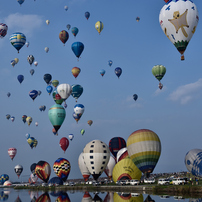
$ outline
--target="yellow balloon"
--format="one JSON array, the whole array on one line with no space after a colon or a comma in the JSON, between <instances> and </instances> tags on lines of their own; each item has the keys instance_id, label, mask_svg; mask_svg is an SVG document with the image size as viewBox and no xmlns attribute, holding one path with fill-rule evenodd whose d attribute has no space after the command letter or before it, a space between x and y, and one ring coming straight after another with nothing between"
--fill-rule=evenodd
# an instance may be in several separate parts
<instances>
[{"instance_id":1,"label":"yellow balloon","mask_svg":"<svg viewBox=\"0 0 202 202\"><path fill-rule=\"evenodd\" d=\"M101 21L97 21L99 22L96 22L95 27L99 34L101 34L99 33L103 30L104 26L102 22Z\"/></svg>"},{"instance_id":2,"label":"yellow balloon","mask_svg":"<svg viewBox=\"0 0 202 202\"><path fill-rule=\"evenodd\" d=\"M117 163L114 168L112 173L112 177L115 183L119 180L121 180L130 179L128 180L135 179L140 180L142 173L128 156Z\"/></svg>"},{"instance_id":3,"label":"yellow balloon","mask_svg":"<svg viewBox=\"0 0 202 202\"><path fill-rule=\"evenodd\" d=\"M124 193L121 195L120 195L116 192L114 192L113 201L120 202L143 202L144 200L143 195L141 194L137 196L133 197L131 193Z\"/></svg>"},{"instance_id":4,"label":"yellow balloon","mask_svg":"<svg viewBox=\"0 0 202 202\"><path fill-rule=\"evenodd\" d=\"M32 118L31 117L27 117L26 120L27 123L30 127L30 125L32 122Z\"/></svg>"},{"instance_id":5,"label":"yellow balloon","mask_svg":"<svg viewBox=\"0 0 202 202\"><path fill-rule=\"evenodd\" d=\"M16 64L18 63L19 59L17 58L14 59L14 60Z\"/></svg>"}]
</instances>

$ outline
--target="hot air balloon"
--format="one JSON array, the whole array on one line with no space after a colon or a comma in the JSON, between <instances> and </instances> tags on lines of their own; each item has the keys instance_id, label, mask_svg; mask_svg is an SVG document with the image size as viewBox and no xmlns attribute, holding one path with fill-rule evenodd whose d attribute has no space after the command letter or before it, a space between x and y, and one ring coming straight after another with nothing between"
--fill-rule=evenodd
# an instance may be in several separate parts
<instances>
[{"instance_id":1,"label":"hot air balloon","mask_svg":"<svg viewBox=\"0 0 202 202\"><path fill-rule=\"evenodd\" d=\"M88 122L87 122L89 126L91 126L93 122L92 120L88 120Z\"/></svg>"},{"instance_id":2,"label":"hot air balloon","mask_svg":"<svg viewBox=\"0 0 202 202\"><path fill-rule=\"evenodd\" d=\"M42 160L38 162L35 168L35 172L38 177L46 183L48 182L51 172L51 168L49 164L50 163L48 163L45 161Z\"/></svg>"},{"instance_id":3,"label":"hot air balloon","mask_svg":"<svg viewBox=\"0 0 202 202\"><path fill-rule=\"evenodd\" d=\"M35 163L34 163L30 166L30 170L32 174L35 174L35 169L37 164Z\"/></svg>"},{"instance_id":4,"label":"hot air balloon","mask_svg":"<svg viewBox=\"0 0 202 202\"><path fill-rule=\"evenodd\" d=\"M201 177L202 175L202 160L201 162L202 156L202 149L191 149L193 150L188 151L185 156L185 164L188 171L193 175L197 177Z\"/></svg>"},{"instance_id":5,"label":"hot air balloon","mask_svg":"<svg viewBox=\"0 0 202 202\"><path fill-rule=\"evenodd\" d=\"M15 60L11 60L11 64L13 68L14 67L16 63Z\"/></svg>"},{"instance_id":6,"label":"hot air balloon","mask_svg":"<svg viewBox=\"0 0 202 202\"><path fill-rule=\"evenodd\" d=\"M49 85L50 82L52 78L51 74L45 74L43 78L45 82Z\"/></svg>"},{"instance_id":7,"label":"hot air balloon","mask_svg":"<svg viewBox=\"0 0 202 202\"><path fill-rule=\"evenodd\" d=\"M27 140L28 143L31 148L32 149L37 146L38 142L34 137L29 137Z\"/></svg>"},{"instance_id":8,"label":"hot air balloon","mask_svg":"<svg viewBox=\"0 0 202 202\"><path fill-rule=\"evenodd\" d=\"M30 72L31 75L33 75L35 71L34 69L31 69Z\"/></svg>"},{"instance_id":9,"label":"hot air balloon","mask_svg":"<svg viewBox=\"0 0 202 202\"><path fill-rule=\"evenodd\" d=\"M164 5L160 12L159 17L159 21L162 29L165 34L169 39L175 46L180 53L181 55L181 60L184 60L184 53L192 37L195 32L199 19L198 12L196 5L190 0L179 0L177 1L170 1Z\"/></svg>"},{"instance_id":10,"label":"hot air balloon","mask_svg":"<svg viewBox=\"0 0 202 202\"><path fill-rule=\"evenodd\" d=\"M116 67L118 68L115 68L115 73L118 78L119 78L122 73L122 69L120 67Z\"/></svg>"},{"instance_id":11,"label":"hot air balloon","mask_svg":"<svg viewBox=\"0 0 202 202\"><path fill-rule=\"evenodd\" d=\"M64 154L69 145L69 141L66 137L62 137L64 138L61 138L59 144L62 149L64 152Z\"/></svg>"},{"instance_id":12,"label":"hot air balloon","mask_svg":"<svg viewBox=\"0 0 202 202\"><path fill-rule=\"evenodd\" d=\"M38 91L36 90L32 90L29 92L29 96L32 98L33 102L38 95Z\"/></svg>"},{"instance_id":13,"label":"hot air balloon","mask_svg":"<svg viewBox=\"0 0 202 202\"><path fill-rule=\"evenodd\" d=\"M70 24L66 24L68 25L66 26L68 30L72 27L71 26Z\"/></svg>"},{"instance_id":14,"label":"hot air balloon","mask_svg":"<svg viewBox=\"0 0 202 202\"><path fill-rule=\"evenodd\" d=\"M114 157L110 156L109 162L108 163L104 171L107 176L109 179L110 181L112 178L112 172L115 165L116 165L116 161Z\"/></svg>"},{"instance_id":15,"label":"hot air balloon","mask_svg":"<svg viewBox=\"0 0 202 202\"><path fill-rule=\"evenodd\" d=\"M14 60L16 64L20 61L18 60L20 59L16 58Z\"/></svg>"},{"instance_id":16,"label":"hot air balloon","mask_svg":"<svg viewBox=\"0 0 202 202\"><path fill-rule=\"evenodd\" d=\"M53 89L54 88L50 85L49 84L46 88L46 90L50 96L51 92L52 94Z\"/></svg>"},{"instance_id":17,"label":"hot air balloon","mask_svg":"<svg viewBox=\"0 0 202 202\"><path fill-rule=\"evenodd\" d=\"M48 20L46 20L46 24L49 25L50 23L50 21Z\"/></svg>"},{"instance_id":18,"label":"hot air balloon","mask_svg":"<svg viewBox=\"0 0 202 202\"><path fill-rule=\"evenodd\" d=\"M69 136L68 136L71 141L73 140L74 136L73 134L69 134Z\"/></svg>"},{"instance_id":19,"label":"hot air balloon","mask_svg":"<svg viewBox=\"0 0 202 202\"><path fill-rule=\"evenodd\" d=\"M25 124L27 116L25 115L22 116L22 120Z\"/></svg>"},{"instance_id":20,"label":"hot air balloon","mask_svg":"<svg viewBox=\"0 0 202 202\"><path fill-rule=\"evenodd\" d=\"M135 179L140 180L142 174L140 170L138 168L129 157L127 158L125 158L120 161L115 165L112 173L113 181L116 182L120 180L128 180Z\"/></svg>"},{"instance_id":21,"label":"hot air balloon","mask_svg":"<svg viewBox=\"0 0 202 202\"><path fill-rule=\"evenodd\" d=\"M18 177L18 179L21 174L23 170L23 166L21 165L16 165L14 168L14 170Z\"/></svg>"},{"instance_id":22,"label":"hot air balloon","mask_svg":"<svg viewBox=\"0 0 202 202\"><path fill-rule=\"evenodd\" d=\"M34 65L37 66L38 64L37 60L36 62L35 60Z\"/></svg>"},{"instance_id":23,"label":"hot air balloon","mask_svg":"<svg viewBox=\"0 0 202 202\"><path fill-rule=\"evenodd\" d=\"M11 148L9 148L8 150L8 154L10 157L12 161L17 153L17 149L13 147Z\"/></svg>"},{"instance_id":24,"label":"hot air balloon","mask_svg":"<svg viewBox=\"0 0 202 202\"><path fill-rule=\"evenodd\" d=\"M8 114L7 113L6 118L9 120L11 116Z\"/></svg>"},{"instance_id":25,"label":"hot air balloon","mask_svg":"<svg viewBox=\"0 0 202 202\"><path fill-rule=\"evenodd\" d=\"M136 17L136 21L139 22L140 21L140 17Z\"/></svg>"},{"instance_id":26,"label":"hot air balloon","mask_svg":"<svg viewBox=\"0 0 202 202\"><path fill-rule=\"evenodd\" d=\"M84 49L84 44L81 42L74 42L71 47L72 49L72 50L76 56L78 58L79 58Z\"/></svg>"},{"instance_id":27,"label":"hot air balloon","mask_svg":"<svg viewBox=\"0 0 202 202\"><path fill-rule=\"evenodd\" d=\"M74 111L72 115L73 117L73 118L76 120L77 124L80 119L82 115L80 114L76 114Z\"/></svg>"},{"instance_id":28,"label":"hot air balloon","mask_svg":"<svg viewBox=\"0 0 202 202\"><path fill-rule=\"evenodd\" d=\"M33 55L28 55L27 60L30 65L32 65L32 63L33 63L35 58L34 57Z\"/></svg>"},{"instance_id":29,"label":"hot air balloon","mask_svg":"<svg viewBox=\"0 0 202 202\"><path fill-rule=\"evenodd\" d=\"M126 147L126 143L124 139L121 137L116 137L112 138L109 142L109 148L114 157L116 158L118 151L123 148Z\"/></svg>"},{"instance_id":30,"label":"hot air balloon","mask_svg":"<svg viewBox=\"0 0 202 202\"><path fill-rule=\"evenodd\" d=\"M60 104L60 106L63 102L64 101L59 94L56 94L55 96L55 100L56 104Z\"/></svg>"},{"instance_id":31,"label":"hot air balloon","mask_svg":"<svg viewBox=\"0 0 202 202\"><path fill-rule=\"evenodd\" d=\"M52 178L48 181L48 185L50 186L54 186L63 185L63 182L61 178L58 177L54 177ZM60 195L62 191L54 191L54 195L53 193L52 195L53 192L51 192L51 194L52 196L56 196Z\"/></svg>"},{"instance_id":32,"label":"hot air balloon","mask_svg":"<svg viewBox=\"0 0 202 202\"><path fill-rule=\"evenodd\" d=\"M5 37L7 33L8 27L6 24L2 23L0 23L0 38L1 38Z\"/></svg>"},{"instance_id":33,"label":"hot air balloon","mask_svg":"<svg viewBox=\"0 0 202 202\"><path fill-rule=\"evenodd\" d=\"M25 1L23 0L17 0L20 5Z\"/></svg>"},{"instance_id":34,"label":"hot air balloon","mask_svg":"<svg viewBox=\"0 0 202 202\"><path fill-rule=\"evenodd\" d=\"M26 42L25 44L28 48L29 46L29 42Z\"/></svg>"},{"instance_id":35,"label":"hot air balloon","mask_svg":"<svg viewBox=\"0 0 202 202\"><path fill-rule=\"evenodd\" d=\"M161 81L160 83L161 80L164 76L166 72L166 70L165 66L161 65L155 65L154 67L153 65L152 72L152 73L156 78L159 82L159 87L161 90L163 86L161 86Z\"/></svg>"},{"instance_id":36,"label":"hot air balloon","mask_svg":"<svg viewBox=\"0 0 202 202\"><path fill-rule=\"evenodd\" d=\"M47 54L49 52L49 48L48 47L44 47L46 48L44 49Z\"/></svg>"},{"instance_id":37,"label":"hot air balloon","mask_svg":"<svg viewBox=\"0 0 202 202\"><path fill-rule=\"evenodd\" d=\"M14 122L15 118L14 116L11 116L11 121Z\"/></svg>"},{"instance_id":38,"label":"hot air balloon","mask_svg":"<svg viewBox=\"0 0 202 202\"><path fill-rule=\"evenodd\" d=\"M72 92L72 89L71 85L67 84L61 84L57 86L57 91L58 93L64 101L70 96Z\"/></svg>"},{"instance_id":39,"label":"hot air balloon","mask_svg":"<svg viewBox=\"0 0 202 202\"><path fill-rule=\"evenodd\" d=\"M69 175L71 168L70 162L67 159L63 158L59 158L54 162L53 167L53 169L56 175L64 181L62 182L65 182Z\"/></svg>"},{"instance_id":40,"label":"hot air balloon","mask_svg":"<svg viewBox=\"0 0 202 202\"><path fill-rule=\"evenodd\" d=\"M95 25L95 27L99 34L100 34L104 27L103 23L101 21L97 21Z\"/></svg>"},{"instance_id":41,"label":"hot air balloon","mask_svg":"<svg viewBox=\"0 0 202 202\"><path fill-rule=\"evenodd\" d=\"M111 60L109 60L108 63L109 66L111 67L113 63L113 61Z\"/></svg>"},{"instance_id":42,"label":"hot air balloon","mask_svg":"<svg viewBox=\"0 0 202 202\"><path fill-rule=\"evenodd\" d=\"M152 173L157 163L161 153L161 143L159 138L157 134L150 130L146 129L141 129L134 132L128 137L127 142L127 147L128 153L130 157L133 162L140 170L147 177L149 177L150 173Z\"/></svg>"},{"instance_id":43,"label":"hot air balloon","mask_svg":"<svg viewBox=\"0 0 202 202\"><path fill-rule=\"evenodd\" d=\"M135 101L138 99L138 95L136 94L135 95L134 93L133 98Z\"/></svg>"},{"instance_id":44,"label":"hot air balloon","mask_svg":"<svg viewBox=\"0 0 202 202\"><path fill-rule=\"evenodd\" d=\"M81 70L81 69L77 67L73 67L71 71L74 77L75 77L76 79L79 74Z\"/></svg>"},{"instance_id":45,"label":"hot air balloon","mask_svg":"<svg viewBox=\"0 0 202 202\"><path fill-rule=\"evenodd\" d=\"M57 132L61 126L65 118L66 114L66 112L64 108L62 108L64 107L58 104L54 104L56 105L51 106L51 108L50 108L48 113L49 119L56 131L57 134Z\"/></svg>"},{"instance_id":46,"label":"hot air balloon","mask_svg":"<svg viewBox=\"0 0 202 202\"><path fill-rule=\"evenodd\" d=\"M120 149L117 154L116 159L117 163L118 162L127 157L129 157L127 149L127 147L123 147L125 148Z\"/></svg>"},{"instance_id":47,"label":"hot air balloon","mask_svg":"<svg viewBox=\"0 0 202 202\"><path fill-rule=\"evenodd\" d=\"M77 115L78 114L82 115L84 113L85 109L84 105L80 104L76 104L74 107L74 111Z\"/></svg>"},{"instance_id":48,"label":"hot air balloon","mask_svg":"<svg viewBox=\"0 0 202 202\"><path fill-rule=\"evenodd\" d=\"M38 176L37 175L32 173L29 178L28 180L30 184L35 184L37 182L38 178Z\"/></svg>"},{"instance_id":49,"label":"hot air balloon","mask_svg":"<svg viewBox=\"0 0 202 202\"><path fill-rule=\"evenodd\" d=\"M86 13L85 11L85 16L87 20L89 19L90 15L91 14L87 11Z\"/></svg>"},{"instance_id":50,"label":"hot air balloon","mask_svg":"<svg viewBox=\"0 0 202 202\"><path fill-rule=\"evenodd\" d=\"M73 27L71 30L72 34L76 37L77 33L78 35L79 29L77 27Z\"/></svg>"},{"instance_id":51,"label":"hot air balloon","mask_svg":"<svg viewBox=\"0 0 202 202\"><path fill-rule=\"evenodd\" d=\"M104 76L105 72L105 71L106 70L102 69L98 72L100 72L101 76Z\"/></svg>"},{"instance_id":52,"label":"hot air balloon","mask_svg":"<svg viewBox=\"0 0 202 202\"><path fill-rule=\"evenodd\" d=\"M24 76L22 75L18 75L18 77L17 78L20 84L23 82L24 78Z\"/></svg>"},{"instance_id":53,"label":"hot air balloon","mask_svg":"<svg viewBox=\"0 0 202 202\"><path fill-rule=\"evenodd\" d=\"M69 10L68 9L68 6L64 6L65 11Z\"/></svg>"},{"instance_id":54,"label":"hot air balloon","mask_svg":"<svg viewBox=\"0 0 202 202\"><path fill-rule=\"evenodd\" d=\"M10 97L11 93L9 92L8 91L7 96Z\"/></svg>"},{"instance_id":55,"label":"hot air balloon","mask_svg":"<svg viewBox=\"0 0 202 202\"><path fill-rule=\"evenodd\" d=\"M53 79L52 84L55 88L59 85L59 81L58 80L54 80Z\"/></svg>"},{"instance_id":56,"label":"hot air balloon","mask_svg":"<svg viewBox=\"0 0 202 202\"><path fill-rule=\"evenodd\" d=\"M38 126L38 122L35 122L35 126Z\"/></svg>"},{"instance_id":57,"label":"hot air balloon","mask_svg":"<svg viewBox=\"0 0 202 202\"><path fill-rule=\"evenodd\" d=\"M15 32L17 33L13 33L10 37L10 41L11 45L13 45L16 49L18 52L19 54L19 51L24 45L26 41L26 39L25 35L19 32Z\"/></svg>"},{"instance_id":58,"label":"hot air balloon","mask_svg":"<svg viewBox=\"0 0 202 202\"><path fill-rule=\"evenodd\" d=\"M38 95L40 96L41 95L41 91L39 89L38 91Z\"/></svg>"},{"instance_id":59,"label":"hot air balloon","mask_svg":"<svg viewBox=\"0 0 202 202\"><path fill-rule=\"evenodd\" d=\"M85 130L83 129L81 129L80 132L83 136L85 132Z\"/></svg>"},{"instance_id":60,"label":"hot air balloon","mask_svg":"<svg viewBox=\"0 0 202 202\"><path fill-rule=\"evenodd\" d=\"M73 85L72 86L72 92L71 94L75 99L77 103L77 99L82 95L83 91L83 87L81 85L75 84Z\"/></svg>"},{"instance_id":61,"label":"hot air balloon","mask_svg":"<svg viewBox=\"0 0 202 202\"><path fill-rule=\"evenodd\" d=\"M32 117L29 117L29 115L26 119L27 125L28 123L29 127L32 122Z\"/></svg>"},{"instance_id":62,"label":"hot air balloon","mask_svg":"<svg viewBox=\"0 0 202 202\"><path fill-rule=\"evenodd\" d=\"M28 140L30 138L30 134L29 133L25 133L27 134L25 135Z\"/></svg>"},{"instance_id":63,"label":"hot air balloon","mask_svg":"<svg viewBox=\"0 0 202 202\"><path fill-rule=\"evenodd\" d=\"M83 152L79 155L78 162L79 168L82 175L85 181L87 181L89 178L91 174L86 166L85 162L84 161Z\"/></svg>"},{"instance_id":64,"label":"hot air balloon","mask_svg":"<svg viewBox=\"0 0 202 202\"><path fill-rule=\"evenodd\" d=\"M2 174L0 177L0 183L3 184L4 184L5 181L9 180L9 176L6 174Z\"/></svg>"},{"instance_id":65,"label":"hot air balloon","mask_svg":"<svg viewBox=\"0 0 202 202\"><path fill-rule=\"evenodd\" d=\"M92 176L93 176L94 180L97 180L98 178L102 173L106 167L108 163L110 156L110 152L108 146L103 142L99 140L93 140L87 144L83 150L83 155L85 164Z\"/></svg>"},{"instance_id":66,"label":"hot air balloon","mask_svg":"<svg viewBox=\"0 0 202 202\"><path fill-rule=\"evenodd\" d=\"M63 44L65 44L69 38L69 35L67 31L63 30L59 33L59 38Z\"/></svg>"},{"instance_id":67,"label":"hot air balloon","mask_svg":"<svg viewBox=\"0 0 202 202\"><path fill-rule=\"evenodd\" d=\"M36 202L51 202L50 196L49 196L48 192L45 192L45 193L39 196L36 200ZM47 182L48 182L48 181L47 180Z\"/></svg>"}]
</instances>

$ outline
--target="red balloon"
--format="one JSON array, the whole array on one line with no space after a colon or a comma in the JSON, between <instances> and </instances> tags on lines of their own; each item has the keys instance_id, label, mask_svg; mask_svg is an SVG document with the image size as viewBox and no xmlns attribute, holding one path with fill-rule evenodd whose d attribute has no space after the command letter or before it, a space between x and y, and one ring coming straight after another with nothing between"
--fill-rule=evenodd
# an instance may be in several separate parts
<instances>
[{"instance_id":1,"label":"red balloon","mask_svg":"<svg viewBox=\"0 0 202 202\"><path fill-rule=\"evenodd\" d=\"M62 137L64 138L61 138L59 144L63 151L65 152L69 145L69 141L66 137Z\"/></svg>"}]
</instances>

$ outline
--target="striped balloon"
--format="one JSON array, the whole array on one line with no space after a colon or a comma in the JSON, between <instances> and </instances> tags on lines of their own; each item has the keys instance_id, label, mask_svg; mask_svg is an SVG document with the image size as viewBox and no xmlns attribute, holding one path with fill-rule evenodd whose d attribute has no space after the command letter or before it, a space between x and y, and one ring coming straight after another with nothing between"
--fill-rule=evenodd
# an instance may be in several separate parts
<instances>
[{"instance_id":1,"label":"striped balloon","mask_svg":"<svg viewBox=\"0 0 202 202\"><path fill-rule=\"evenodd\" d=\"M134 164L147 176L151 173L152 173L159 159L161 152L161 143L159 138L157 134L150 130L146 129L142 129L134 132L128 137L127 144L128 153Z\"/></svg>"},{"instance_id":2,"label":"striped balloon","mask_svg":"<svg viewBox=\"0 0 202 202\"><path fill-rule=\"evenodd\" d=\"M17 33L13 33L10 37L10 42L18 51L19 53L19 50L23 47L26 42L26 36L23 34L19 32L15 32Z\"/></svg>"}]
</instances>

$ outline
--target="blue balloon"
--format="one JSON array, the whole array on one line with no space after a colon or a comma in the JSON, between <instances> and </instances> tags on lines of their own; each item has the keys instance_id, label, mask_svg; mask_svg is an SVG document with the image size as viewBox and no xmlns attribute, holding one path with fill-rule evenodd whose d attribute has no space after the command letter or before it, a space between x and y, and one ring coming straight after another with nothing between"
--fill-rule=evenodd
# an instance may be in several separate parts
<instances>
[{"instance_id":1,"label":"blue balloon","mask_svg":"<svg viewBox=\"0 0 202 202\"><path fill-rule=\"evenodd\" d=\"M63 185L63 180L61 178L57 177L54 177L50 179L48 183L49 184L54 184Z\"/></svg>"},{"instance_id":2,"label":"blue balloon","mask_svg":"<svg viewBox=\"0 0 202 202\"><path fill-rule=\"evenodd\" d=\"M105 71L106 70L102 69L98 72L100 72L101 76L104 76L105 72Z\"/></svg>"},{"instance_id":3,"label":"blue balloon","mask_svg":"<svg viewBox=\"0 0 202 202\"><path fill-rule=\"evenodd\" d=\"M25 1L23 0L17 0L20 5Z\"/></svg>"},{"instance_id":4,"label":"blue balloon","mask_svg":"<svg viewBox=\"0 0 202 202\"><path fill-rule=\"evenodd\" d=\"M90 18L90 13L89 12L85 12L85 16L88 21L89 16Z\"/></svg>"},{"instance_id":5,"label":"blue balloon","mask_svg":"<svg viewBox=\"0 0 202 202\"><path fill-rule=\"evenodd\" d=\"M113 63L113 61L111 60L110 61L109 59L108 64L110 67Z\"/></svg>"},{"instance_id":6,"label":"blue balloon","mask_svg":"<svg viewBox=\"0 0 202 202\"><path fill-rule=\"evenodd\" d=\"M122 69L119 67L118 66L115 70L115 74L117 75L118 79L122 73Z\"/></svg>"},{"instance_id":7,"label":"blue balloon","mask_svg":"<svg viewBox=\"0 0 202 202\"><path fill-rule=\"evenodd\" d=\"M75 84L76 85L72 85L72 92L71 94L76 100L77 103L77 100L81 95L83 92L83 87L81 85Z\"/></svg>"},{"instance_id":8,"label":"blue balloon","mask_svg":"<svg viewBox=\"0 0 202 202\"><path fill-rule=\"evenodd\" d=\"M2 185L5 181L9 180L9 176L6 174L2 174L0 177L0 182Z\"/></svg>"},{"instance_id":9,"label":"blue balloon","mask_svg":"<svg viewBox=\"0 0 202 202\"><path fill-rule=\"evenodd\" d=\"M76 37L76 36L78 33L79 29L77 27L73 27L71 30L72 34Z\"/></svg>"},{"instance_id":10,"label":"blue balloon","mask_svg":"<svg viewBox=\"0 0 202 202\"><path fill-rule=\"evenodd\" d=\"M72 49L72 50L76 56L77 57L79 58L84 49L84 44L80 42L74 42L71 47Z\"/></svg>"},{"instance_id":11,"label":"blue balloon","mask_svg":"<svg viewBox=\"0 0 202 202\"><path fill-rule=\"evenodd\" d=\"M80 119L82 115L83 114L76 114L74 111L72 115L73 117L73 118L76 120L77 124Z\"/></svg>"},{"instance_id":12,"label":"blue balloon","mask_svg":"<svg viewBox=\"0 0 202 202\"><path fill-rule=\"evenodd\" d=\"M11 45L13 45L18 51L19 53L19 50L23 47L26 42L26 37L23 33L17 32L15 33L13 33L10 37L10 41Z\"/></svg>"},{"instance_id":13,"label":"blue balloon","mask_svg":"<svg viewBox=\"0 0 202 202\"><path fill-rule=\"evenodd\" d=\"M21 84L24 79L24 76L22 75L18 75L18 77L17 78L20 83Z\"/></svg>"},{"instance_id":14,"label":"blue balloon","mask_svg":"<svg viewBox=\"0 0 202 202\"><path fill-rule=\"evenodd\" d=\"M34 90L33 90L29 92L29 95L32 99L33 101L38 95L38 91Z\"/></svg>"},{"instance_id":15,"label":"blue balloon","mask_svg":"<svg viewBox=\"0 0 202 202\"><path fill-rule=\"evenodd\" d=\"M134 100L136 101L138 97L138 95L136 94L134 94L133 97Z\"/></svg>"},{"instance_id":16,"label":"blue balloon","mask_svg":"<svg viewBox=\"0 0 202 202\"><path fill-rule=\"evenodd\" d=\"M49 94L50 95L53 90L53 87L50 85L49 84L46 88L46 89Z\"/></svg>"},{"instance_id":17,"label":"blue balloon","mask_svg":"<svg viewBox=\"0 0 202 202\"><path fill-rule=\"evenodd\" d=\"M7 96L10 97L11 93L9 92L8 91Z\"/></svg>"}]
</instances>

